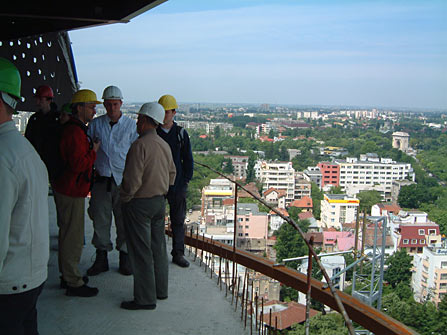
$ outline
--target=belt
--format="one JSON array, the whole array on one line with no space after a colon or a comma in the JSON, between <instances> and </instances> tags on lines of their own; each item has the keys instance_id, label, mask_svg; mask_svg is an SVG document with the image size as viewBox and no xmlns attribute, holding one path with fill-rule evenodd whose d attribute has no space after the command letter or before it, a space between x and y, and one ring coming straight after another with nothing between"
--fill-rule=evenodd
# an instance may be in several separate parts
<instances>
[{"instance_id":1,"label":"belt","mask_svg":"<svg viewBox=\"0 0 447 335\"><path fill-rule=\"evenodd\" d=\"M108 177L104 176L96 175L95 180L96 183L107 183L107 187L106 190L107 192L111 192L111 190L112 182L114 181L113 177Z\"/></svg>"}]
</instances>

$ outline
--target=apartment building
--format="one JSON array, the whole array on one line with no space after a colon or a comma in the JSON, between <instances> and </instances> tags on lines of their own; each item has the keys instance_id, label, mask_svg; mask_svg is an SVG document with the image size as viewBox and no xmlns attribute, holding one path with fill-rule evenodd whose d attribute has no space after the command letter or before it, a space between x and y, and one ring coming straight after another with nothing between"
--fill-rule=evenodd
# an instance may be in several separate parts
<instances>
[{"instance_id":1,"label":"apartment building","mask_svg":"<svg viewBox=\"0 0 447 335\"><path fill-rule=\"evenodd\" d=\"M413 262L413 272L411 285L414 293L414 297L416 301L423 302L430 300L437 305L447 294L447 244L445 238L442 243L424 248L422 254L415 254Z\"/></svg>"},{"instance_id":2,"label":"apartment building","mask_svg":"<svg viewBox=\"0 0 447 335\"><path fill-rule=\"evenodd\" d=\"M219 127L221 130L225 131L229 131L233 128L233 124L229 123L221 122L216 122L198 121L194 121L176 120L177 124L187 129L200 130L204 130L207 134L214 133L215 128Z\"/></svg>"},{"instance_id":3,"label":"apartment building","mask_svg":"<svg viewBox=\"0 0 447 335\"><path fill-rule=\"evenodd\" d=\"M339 184L344 190L347 185L371 186L378 185L384 185L384 201L391 201L392 197L392 187L393 181L407 179L413 181L415 180L415 175L411 164L407 163L399 163L387 158L378 158L378 156L374 154L369 154L365 155L361 155L360 159L354 158L348 158L345 160L336 160L336 163L339 167Z\"/></svg>"},{"instance_id":4,"label":"apartment building","mask_svg":"<svg viewBox=\"0 0 447 335\"><path fill-rule=\"evenodd\" d=\"M263 183L263 191L273 188L279 190L285 190L286 192L285 200L287 205L291 203L294 199L295 193L295 171L292 166L292 162L277 162L257 161L254 168L256 177L259 180Z\"/></svg>"},{"instance_id":5,"label":"apartment building","mask_svg":"<svg viewBox=\"0 0 447 335\"><path fill-rule=\"evenodd\" d=\"M295 175L295 184L294 199L297 200L301 199L305 197L311 197L311 182L307 180L304 178L304 174L301 172L296 172Z\"/></svg>"},{"instance_id":6,"label":"apartment building","mask_svg":"<svg viewBox=\"0 0 447 335\"><path fill-rule=\"evenodd\" d=\"M323 228L327 228L334 227L335 229L342 230L342 225L346 223L354 222L356 219L358 209L360 201L357 199L348 197L346 194L324 194L324 198L321 202L321 224Z\"/></svg>"},{"instance_id":7,"label":"apartment building","mask_svg":"<svg viewBox=\"0 0 447 335\"><path fill-rule=\"evenodd\" d=\"M303 171L303 177L307 180L311 182L313 182L318 186L321 191L322 187L322 174L319 168L317 167L306 167L308 168Z\"/></svg>"},{"instance_id":8,"label":"apartment building","mask_svg":"<svg viewBox=\"0 0 447 335\"><path fill-rule=\"evenodd\" d=\"M245 179L247 176L247 170L249 157L247 156L243 156L225 155L224 158L231 159L234 171L233 173L236 178L239 179Z\"/></svg>"},{"instance_id":9,"label":"apartment building","mask_svg":"<svg viewBox=\"0 0 447 335\"><path fill-rule=\"evenodd\" d=\"M321 162L317 165L322 175L321 188L325 187L326 185L339 186L340 168L341 167L337 164L328 162Z\"/></svg>"}]
</instances>

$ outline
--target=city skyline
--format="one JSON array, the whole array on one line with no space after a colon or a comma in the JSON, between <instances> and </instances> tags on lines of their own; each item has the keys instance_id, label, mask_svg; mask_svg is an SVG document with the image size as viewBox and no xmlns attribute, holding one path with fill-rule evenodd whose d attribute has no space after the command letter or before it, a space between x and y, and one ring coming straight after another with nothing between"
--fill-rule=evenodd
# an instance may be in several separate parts
<instances>
[{"instance_id":1,"label":"city skyline","mask_svg":"<svg viewBox=\"0 0 447 335\"><path fill-rule=\"evenodd\" d=\"M208 1L170 0L133 19L127 24L117 24L78 30L70 32L79 79L83 88L92 88L99 96L104 88L111 84L121 86L126 101L151 101L166 93L173 94L181 102L259 104L313 106L352 106L378 108L447 109L447 3L440 1L403 1L381 2L359 1L317 2L295 1L225 1L217 3Z\"/></svg>"}]
</instances>

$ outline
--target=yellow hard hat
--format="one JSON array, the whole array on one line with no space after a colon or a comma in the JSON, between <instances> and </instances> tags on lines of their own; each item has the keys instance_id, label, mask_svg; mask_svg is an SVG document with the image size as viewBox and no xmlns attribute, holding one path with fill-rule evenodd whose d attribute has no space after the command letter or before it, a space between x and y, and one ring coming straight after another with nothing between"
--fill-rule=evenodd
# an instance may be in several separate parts
<instances>
[{"instance_id":1,"label":"yellow hard hat","mask_svg":"<svg viewBox=\"0 0 447 335\"><path fill-rule=\"evenodd\" d=\"M97 97L94 91L87 89L81 89L73 94L71 101L72 105L74 103L89 103L102 104L102 102L98 101Z\"/></svg>"},{"instance_id":2,"label":"yellow hard hat","mask_svg":"<svg viewBox=\"0 0 447 335\"><path fill-rule=\"evenodd\" d=\"M175 98L171 95L163 95L157 102L163 106L165 110L171 110L179 108Z\"/></svg>"}]
</instances>

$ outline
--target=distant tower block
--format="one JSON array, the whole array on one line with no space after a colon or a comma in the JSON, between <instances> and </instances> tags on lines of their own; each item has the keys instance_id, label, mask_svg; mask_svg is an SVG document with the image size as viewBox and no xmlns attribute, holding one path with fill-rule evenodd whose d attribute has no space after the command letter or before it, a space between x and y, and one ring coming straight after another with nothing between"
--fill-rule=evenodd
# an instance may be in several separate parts
<instances>
[{"instance_id":1,"label":"distant tower block","mask_svg":"<svg viewBox=\"0 0 447 335\"><path fill-rule=\"evenodd\" d=\"M409 148L409 139L410 135L408 133L402 132L394 132L392 135L393 138L392 147L400 150L404 152L407 152Z\"/></svg>"}]
</instances>

